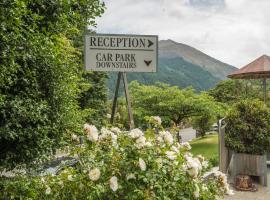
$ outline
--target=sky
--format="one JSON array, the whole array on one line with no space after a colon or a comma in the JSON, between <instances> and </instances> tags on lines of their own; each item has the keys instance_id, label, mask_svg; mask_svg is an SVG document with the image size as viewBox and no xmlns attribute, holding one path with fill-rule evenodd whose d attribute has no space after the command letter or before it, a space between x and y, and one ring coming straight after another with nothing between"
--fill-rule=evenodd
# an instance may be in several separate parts
<instances>
[{"instance_id":1,"label":"sky","mask_svg":"<svg viewBox=\"0 0 270 200\"><path fill-rule=\"evenodd\" d=\"M177 42L187 44L221 61L235 66L239 68L247 64L263 54L270 55L270 0L104 0L106 7L105 13L97 21L97 27L94 29L99 33L134 34L145 34L158 35L160 40L172 39Z\"/></svg>"}]
</instances>

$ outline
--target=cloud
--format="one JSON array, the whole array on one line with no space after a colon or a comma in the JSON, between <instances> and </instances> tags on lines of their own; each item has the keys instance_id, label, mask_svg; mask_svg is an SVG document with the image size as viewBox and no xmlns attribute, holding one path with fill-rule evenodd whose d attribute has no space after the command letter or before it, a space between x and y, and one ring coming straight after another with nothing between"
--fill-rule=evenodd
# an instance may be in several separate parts
<instances>
[{"instance_id":1,"label":"cloud","mask_svg":"<svg viewBox=\"0 0 270 200\"><path fill-rule=\"evenodd\" d=\"M105 1L107 8L104 15L98 20L97 32L104 33L150 34L159 35L159 39L171 39L181 43L185 43L202 51L209 55L222 61L236 66L241 67L263 54L270 54L270 14L269 10L270 4L269 0L252 1L250 0L146 0L110 0Z\"/></svg>"}]
</instances>

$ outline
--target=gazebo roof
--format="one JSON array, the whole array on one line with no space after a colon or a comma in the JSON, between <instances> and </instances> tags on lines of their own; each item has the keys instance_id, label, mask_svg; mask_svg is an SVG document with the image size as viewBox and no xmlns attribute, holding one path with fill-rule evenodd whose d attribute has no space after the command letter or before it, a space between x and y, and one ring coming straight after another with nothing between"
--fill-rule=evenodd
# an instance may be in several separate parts
<instances>
[{"instance_id":1,"label":"gazebo roof","mask_svg":"<svg viewBox=\"0 0 270 200\"><path fill-rule=\"evenodd\" d=\"M270 57L266 55L263 55L255 60L249 64L228 75L229 78L236 79L255 79L266 78L270 78Z\"/></svg>"}]
</instances>

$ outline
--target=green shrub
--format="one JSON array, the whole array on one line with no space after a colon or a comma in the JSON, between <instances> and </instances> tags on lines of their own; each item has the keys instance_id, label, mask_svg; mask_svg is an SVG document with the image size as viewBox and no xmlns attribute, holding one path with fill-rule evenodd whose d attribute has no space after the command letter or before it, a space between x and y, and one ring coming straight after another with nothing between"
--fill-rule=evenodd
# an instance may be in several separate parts
<instances>
[{"instance_id":1,"label":"green shrub","mask_svg":"<svg viewBox=\"0 0 270 200\"><path fill-rule=\"evenodd\" d=\"M203 175L208 163L202 156L198 157L194 157L187 151L191 148L188 143L178 144L169 132L161 132L154 138L150 139L146 139L143 132L139 129L135 129L129 132L121 132L116 127L109 130L103 127L99 134L95 126L85 125L86 139L86 145L74 147L72 154L80 161L77 168L67 168L59 174L54 176L48 175L41 177L18 176L10 179L0 179L0 188L3 197L10 198L32 199L105 199L103 200L118 199L137 200L146 199L150 200L155 199L159 200L170 199L181 200L185 199L192 200L213 200L226 193L231 193L224 174L218 173L212 178L205 180Z\"/></svg>"},{"instance_id":2,"label":"green shrub","mask_svg":"<svg viewBox=\"0 0 270 200\"><path fill-rule=\"evenodd\" d=\"M256 100L243 100L233 105L228 114L226 120L227 122L225 140L226 146L238 153L263 154L270 151L270 113L268 108L263 102Z\"/></svg>"}]
</instances>

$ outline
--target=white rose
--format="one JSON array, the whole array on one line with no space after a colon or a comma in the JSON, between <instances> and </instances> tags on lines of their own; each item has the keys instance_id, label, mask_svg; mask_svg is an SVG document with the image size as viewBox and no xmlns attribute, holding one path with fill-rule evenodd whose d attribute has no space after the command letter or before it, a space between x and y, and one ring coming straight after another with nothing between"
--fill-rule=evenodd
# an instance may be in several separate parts
<instances>
[{"instance_id":1,"label":"white rose","mask_svg":"<svg viewBox=\"0 0 270 200\"><path fill-rule=\"evenodd\" d=\"M120 132L121 134L121 130L117 127L112 127L110 130L114 133L118 135Z\"/></svg>"},{"instance_id":2,"label":"white rose","mask_svg":"<svg viewBox=\"0 0 270 200\"><path fill-rule=\"evenodd\" d=\"M146 142L146 138L143 136L142 136L137 139L136 140L136 145L139 149L140 148L144 147Z\"/></svg>"},{"instance_id":3,"label":"white rose","mask_svg":"<svg viewBox=\"0 0 270 200\"><path fill-rule=\"evenodd\" d=\"M145 145L147 147L152 147L153 146L151 142L146 142Z\"/></svg>"},{"instance_id":4,"label":"white rose","mask_svg":"<svg viewBox=\"0 0 270 200\"><path fill-rule=\"evenodd\" d=\"M185 143L181 143L181 148L182 148L186 150L190 150L191 148L190 144L187 142L183 142Z\"/></svg>"},{"instance_id":5,"label":"white rose","mask_svg":"<svg viewBox=\"0 0 270 200\"><path fill-rule=\"evenodd\" d=\"M111 131L103 127L102 127L100 131L101 135L98 137L102 140L105 139L111 135Z\"/></svg>"},{"instance_id":6,"label":"white rose","mask_svg":"<svg viewBox=\"0 0 270 200\"><path fill-rule=\"evenodd\" d=\"M163 143L164 141L162 136L157 136L156 139L158 143Z\"/></svg>"},{"instance_id":7,"label":"white rose","mask_svg":"<svg viewBox=\"0 0 270 200\"><path fill-rule=\"evenodd\" d=\"M72 140L75 141L79 141L79 139L77 135L76 134L72 134L71 137Z\"/></svg>"},{"instance_id":8,"label":"white rose","mask_svg":"<svg viewBox=\"0 0 270 200\"><path fill-rule=\"evenodd\" d=\"M190 176L194 178L196 178L198 175L198 169L193 167L191 169L190 167L187 171Z\"/></svg>"},{"instance_id":9,"label":"white rose","mask_svg":"<svg viewBox=\"0 0 270 200\"><path fill-rule=\"evenodd\" d=\"M128 135L132 138L135 139L140 137L144 135L142 131L140 129L136 128L136 129L131 130Z\"/></svg>"},{"instance_id":10,"label":"white rose","mask_svg":"<svg viewBox=\"0 0 270 200\"><path fill-rule=\"evenodd\" d=\"M95 169L90 170L89 175L88 173L90 180L95 181L97 181L100 177L101 172L100 171L98 168L93 168Z\"/></svg>"},{"instance_id":11,"label":"white rose","mask_svg":"<svg viewBox=\"0 0 270 200\"><path fill-rule=\"evenodd\" d=\"M162 121L160 117L158 116L154 116L153 119L158 123L156 124L161 125Z\"/></svg>"},{"instance_id":12,"label":"white rose","mask_svg":"<svg viewBox=\"0 0 270 200\"><path fill-rule=\"evenodd\" d=\"M179 153L179 149L175 146L173 146L171 147L172 151L174 151L175 153Z\"/></svg>"},{"instance_id":13,"label":"white rose","mask_svg":"<svg viewBox=\"0 0 270 200\"><path fill-rule=\"evenodd\" d=\"M171 151L166 151L165 153L167 157L171 160L175 160L177 156L175 152Z\"/></svg>"},{"instance_id":14,"label":"white rose","mask_svg":"<svg viewBox=\"0 0 270 200\"><path fill-rule=\"evenodd\" d=\"M97 128L93 125L85 124L84 127L84 131L86 132L88 140L93 141L91 142L96 142L98 139L98 132Z\"/></svg>"},{"instance_id":15,"label":"white rose","mask_svg":"<svg viewBox=\"0 0 270 200\"><path fill-rule=\"evenodd\" d=\"M47 195L51 194L51 189L48 185L45 192L46 196Z\"/></svg>"},{"instance_id":16,"label":"white rose","mask_svg":"<svg viewBox=\"0 0 270 200\"><path fill-rule=\"evenodd\" d=\"M113 190L111 191L115 191L113 192L117 191L118 187L118 180L116 176L112 176L114 177L111 177L109 182L110 184L110 188Z\"/></svg>"},{"instance_id":17,"label":"white rose","mask_svg":"<svg viewBox=\"0 0 270 200\"><path fill-rule=\"evenodd\" d=\"M132 173L131 173L127 175L126 180L135 179L136 179L135 175Z\"/></svg>"},{"instance_id":18,"label":"white rose","mask_svg":"<svg viewBox=\"0 0 270 200\"><path fill-rule=\"evenodd\" d=\"M146 164L144 160L140 158L139 159L139 166L142 171L145 171L146 169Z\"/></svg>"},{"instance_id":19,"label":"white rose","mask_svg":"<svg viewBox=\"0 0 270 200\"><path fill-rule=\"evenodd\" d=\"M73 181L73 176L72 175L68 175L67 179L70 181Z\"/></svg>"},{"instance_id":20,"label":"white rose","mask_svg":"<svg viewBox=\"0 0 270 200\"><path fill-rule=\"evenodd\" d=\"M170 145L172 145L174 140L173 141L173 137L172 134L168 131L164 131L159 134L163 137L163 138L166 143Z\"/></svg>"}]
</instances>

